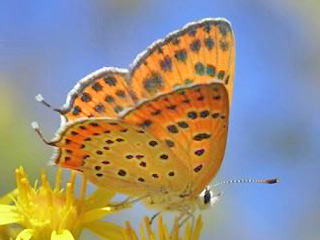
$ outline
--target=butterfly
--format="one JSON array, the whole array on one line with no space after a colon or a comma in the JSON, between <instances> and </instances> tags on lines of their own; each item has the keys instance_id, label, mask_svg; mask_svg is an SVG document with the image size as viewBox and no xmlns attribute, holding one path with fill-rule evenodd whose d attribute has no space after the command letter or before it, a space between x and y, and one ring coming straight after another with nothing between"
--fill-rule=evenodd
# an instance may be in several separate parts
<instances>
[{"instance_id":1,"label":"butterfly","mask_svg":"<svg viewBox=\"0 0 320 240\"><path fill-rule=\"evenodd\" d=\"M124 69L105 67L91 74L79 82L69 94L66 103L60 111L64 120L56 136L49 144L58 149L53 159L57 165L82 172L93 184L133 197L142 197L144 202L150 207L162 210L177 210L185 214L198 208L204 208L211 204L215 199L208 186L220 168L225 152L228 128L229 114L231 104L235 66L235 39L230 23L224 19L207 18L199 21L190 23L178 30L169 34L165 38L153 43L135 59L128 69Z\"/></svg>"}]
</instances>

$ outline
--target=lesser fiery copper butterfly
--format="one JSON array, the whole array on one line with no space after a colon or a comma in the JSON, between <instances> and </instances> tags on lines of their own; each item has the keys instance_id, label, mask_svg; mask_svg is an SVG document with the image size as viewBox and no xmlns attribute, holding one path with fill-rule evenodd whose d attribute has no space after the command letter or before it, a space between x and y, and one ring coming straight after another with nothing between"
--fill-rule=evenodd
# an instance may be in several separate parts
<instances>
[{"instance_id":1,"label":"lesser fiery copper butterfly","mask_svg":"<svg viewBox=\"0 0 320 240\"><path fill-rule=\"evenodd\" d=\"M49 143L59 149L54 162L63 167L81 171L96 185L135 197L146 196L145 201L149 206L165 210L178 210L185 213L198 207L203 208L213 201L212 193L206 188L219 169L224 156L227 136L229 113L232 98L235 58L235 47L234 36L229 22L224 19L205 19L189 24L154 43L138 56L129 69L104 68L93 73L82 80L78 84L70 93L66 104L60 112L66 121L58 132L57 138Z\"/></svg>"}]
</instances>

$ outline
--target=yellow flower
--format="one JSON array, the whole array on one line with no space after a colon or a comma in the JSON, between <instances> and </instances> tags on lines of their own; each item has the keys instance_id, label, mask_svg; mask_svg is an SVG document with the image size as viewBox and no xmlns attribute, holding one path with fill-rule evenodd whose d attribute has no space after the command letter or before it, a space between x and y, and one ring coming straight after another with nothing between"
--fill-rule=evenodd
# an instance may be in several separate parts
<instances>
[{"instance_id":1,"label":"yellow flower","mask_svg":"<svg viewBox=\"0 0 320 240\"><path fill-rule=\"evenodd\" d=\"M10 239L10 235L11 236L15 233L12 231L13 230L9 228L5 225L1 226L0 227L0 240L5 240ZM9 196L8 194L7 196L6 196L2 198L0 198L0 204L8 204L12 202L12 200ZM13 195L13 192L12 193Z\"/></svg>"},{"instance_id":2,"label":"yellow flower","mask_svg":"<svg viewBox=\"0 0 320 240\"><path fill-rule=\"evenodd\" d=\"M45 173L41 174L41 186L39 187L30 185L28 178L22 167L16 170L16 175L17 189L10 193L0 200L0 223L1 233L8 234L8 226L11 224L18 224L23 230L16 236L15 240L73 240L78 239L83 229L85 228L89 229L104 239L123 239L123 229L119 226L109 222L101 220L107 215L113 212L113 208L107 207L114 194L101 189L96 190L92 195L86 197L86 180L83 178L80 194L78 198L74 195L75 187L76 173L72 172L65 189L61 188L62 174L62 170L58 169L56 176L55 188L51 188L50 184Z\"/></svg>"},{"instance_id":3,"label":"yellow flower","mask_svg":"<svg viewBox=\"0 0 320 240\"><path fill-rule=\"evenodd\" d=\"M194 229L191 226L189 221L186 225L184 238L179 237L179 231L181 229L177 220L175 223L172 231L169 235L160 215L158 223L158 234L155 234L149 223L149 218L145 217L145 222L146 234L143 225L140 226L140 239L128 221L124 229L110 222L102 220L105 216L113 212L115 208L107 207L114 194L102 189L97 190L89 196L86 196L86 190L87 184L85 179L83 178L80 194L78 198L74 195L75 187L76 173L72 172L65 189L61 188L62 174L62 170L58 169L56 176L55 188L51 187L46 175L41 173L41 186L37 188L37 183L33 188L30 184L27 176L22 167L16 169L16 175L17 189L0 199L0 239L33 240L74 240L79 238L83 229L85 228L89 229L104 239L113 240L146 240L146 237L151 240L198 240L203 224L201 216L198 217ZM12 224L17 224L21 227L17 229L9 227Z\"/></svg>"},{"instance_id":4,"label":"yellow flower","mask_svg":"<svg viewBox=\"0 0 320 240\"><path fill-rule=\"evenodd\" d=\"M193 228L191 226L190 222L187 222L185 229L185 233L183 237L179 237L179 231L182 227L179 227L179 221L176 220L173 229L170 234L167 229L162 220L161 216L158 217L158 234L155 234L150 225L150 221L148 217L145 217L145 222L146 234L143 225L140 225L140 239L143 240L149 239L150 240L157 240L155 239L162 240L199 240L201 232L203 225L203 221L201 215L199 215ZM126 222L126 226L124 232L125 240L139 240L138 235L131 226L129 222Z\"/></svg>"}]
</instances>

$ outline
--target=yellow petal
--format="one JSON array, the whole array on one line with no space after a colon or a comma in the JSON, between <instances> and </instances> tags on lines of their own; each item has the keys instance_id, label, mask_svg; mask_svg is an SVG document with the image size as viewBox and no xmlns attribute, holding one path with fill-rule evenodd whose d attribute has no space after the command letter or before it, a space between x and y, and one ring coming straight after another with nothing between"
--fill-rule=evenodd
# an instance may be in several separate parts
<instances>
[{"instance_id":1,"label":"yellow petal","mask_svg":"<svg viewBox=\"0 0 320 240\"><path fill-rule=\"evenodd\" d=\"M113 212L113 209L110 207L103 207L105 208L100 208L94 209L85 213L84 214L81 219L81 224L84 225L90 222L91 222L95 221L100 220L106 216L107 215Z\"/></svg>"},{"instance_id":2,"label":"yellow petal","mask_svg":"<svg viewBox=\"0 0 320 240\"><path fill-rule=\"evenodd\" d=\"M169 239L168 236L166 228L163 223L163 220L161 214L158 218L158 230L159 238L160 240L164 240Z\"/></svg>"},{"instance_id":3,"label":"yellow petal","mask_svg":"<svg viewBox=\"0 0 320 240\"><path fill-rule=\"evenodd\" d=\"M150 220L148 217L145 217L144 220L146 228L147 235L148 235L150 240L155 240L156 238L154 232L153 232L151 227Z\"/></svg>"},{"instance_id":4,"label":"yellow petal","mask_svg":"<svg viewBox=\"0 0 320 240\"><path fill-rule=\"evenodd\" d=\"M102 207L104 207L109 204L111 199L114 197L115 193L111 192L101 188L100 188L96 190L87 198L86 203L87 210L88 209L92 209Z\"/></svg>"},{"instance_id":5,"label":"yellow petal","mask_svg":"<svg viewBox=\"0 0 320 240\"><path fill-rule=\"evenodd\" d=\"M30 229L26 229L22 231L18 234L18 235L16 239L17 240L30 240L32 238L34 231L35 230Z\"/></svg>"},{"instance_id":6,"label":"yellow petal","mask_svg":"<svg viewBox=\"0 0 320 240\"><path fill-rule=\"evenodd\" d=\"M201 232L203 225L203 221L201 215L199 215L196 222L194 229L192 240L196 240L200 239Z\"/></svg>"},{"instance_id":7,"label":"yellow petal","mask_svg":"<svg viewBox=\"0 0 320 240\"><path fill-rule=\"evenodd\" d=\"M171 239L174 240L179 240L179 221L177 217L174 222L173 231L172 229L171 235Z\"/></svg>"},{"instance_id":8,"label":"yellow petal","mask_svg":"<svg viewBox=\"0 0 320 240\"><path fill-rule=\"evenodd\" d=\"M126 235L126 239L134 240L138 240L138 238L134 230L131 226L129 222L127 220L126 224L126 228L125 232L127 236Z\"/></svg>"},{"instance_id":9,"label":"yellow petal","mask_svg":"<svg viewBox=\"0 0 320 240\"><path fill-rule=\"evenodd\" d=\"M139 228L140 230L140 236L141 240L146 240L145 232L144 229L143 224L140 224Z\"/></svg>"},{"instance_id":10,"label":"yellow petal","mask_svg":"<svg viewBox=\"0 0 320 240\"><path fill-rule=\"evenodd\" d=\"M16 207L12 205L10 205L0 204L0 213L5 213L12 212L16 211Z\"/></svg>"},{"instance_id":11,"label":"yellow petal","mask_svg":"<svg viewBox=\"0 0 320 240\"><path fill-rule=\"evenodd\" d=\"M192 229L189 221L188 221L185 228L185 235L184 239L187 240L191 240L192 234Z\"/></svg>"},{"instance_id":12,"label":"yellow petal","mask_svg":"<svg viewBox=\"0 0 320 240\"><path fill-rule=\"evenodd\" d=\"M20 215L15 212L16 211L16 207L15 206L7 205L0 205L0 225L4 225L8 224L15 223L19 222L21 220Z\"/></svg>"},{"instance_id":13,"label":"yellow petal","mask_svg":"<svg viewBox=\"0 0 320 240\"><path fill-rule=\"evenodd\" d=\"M16 196L18 193L18 189L16 189L12 191L4 196L5 197L0 198L0 204L8 204L12 203L13 199L13 196Z\"/></svg>"},{"instance_id":14,"label":"yellow petal","mask_svg":"<svg viewBox=\"0 0 320 240\"><path fill-rule=\"evenodd\" d=\"M112 240L119 240L123 239L123 229L119 226L113 223L106 221L95 221L88 224L84 226L89 229L95 233L96 234L105 239Z\"/></svg>"},{"instance_id":15,"label":"yellow petal","mask_svg":"<svg viewBox=\"0 0 320 240\"><path fill-rule=\"evenodd\" d=\"M73 236L70 232L69 230L64 229L57 232L58 231L53 231L51 235L51 240L75 240Z\"/></svg>"}]
</instances>

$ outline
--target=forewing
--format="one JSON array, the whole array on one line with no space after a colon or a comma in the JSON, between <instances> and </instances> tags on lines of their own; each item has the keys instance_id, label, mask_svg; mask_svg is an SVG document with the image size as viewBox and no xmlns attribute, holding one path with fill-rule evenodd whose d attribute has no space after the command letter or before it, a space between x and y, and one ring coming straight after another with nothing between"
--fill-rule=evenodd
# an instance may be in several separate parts
<instances>
[{"instance_id":1,"label":"forewing","mask_svg":"<svg viewBox=\"0 0 320 240\"><path fill-rule=\"evenodd\" d=\"M63 108L62 112L67 121L73 121L77 119L88 117L101 117L105 116L112 117L117 117L120 112L125 108L134 106L134 98L132 93L130 92L127 81L128 73L126 69L108 68L103 68L86 77L78 83L68 96L67 102Z\"/></svg>"},{"instance_id":2,"label":"forewing","mask_svg":"<svg viewBox=\"0 0 320 240\"><path fill-rule=\"evenodd\" d=\"M54 143L58 149L58 153L55 159L56 164L66 168L69 168L81 171L94 183L98 186L103 187L119 192L137 196L148 193L160 193L165 191L174 192L180 192L184 190L190 178L187 173L188 168L178 159L175 156L169 148L156 137L143 129L123 122L104 118L92 119L80 120L65 126L62 130L58 138Z\"/></svg>"},{"instance_id":3,"label":"forewing","mask_svg":"<svg viewBox=\"0 0 320 240\"><path fill-rule=\"evenodd\" d=\"M218 171L224 156L227 135L229 111L228 94L226 89L223 84L217 83L209 84L197 84L191 87L178 89L178 90L164 94L143 103L133 110L124 115L123 120L128 123L143 127L154 136L166 143L175 156L186 165L190 168L188 171L192 177L191 181L192 193L197 194L205 188Z\"/></svg>"},{"instance_id":4,"label":"forewing","mask_svg":"<svg viewBox=\"0 0 320 240\"><path fill-rule=\"evenodd\" d=\"M134 62L131 68L131 78L130 80L132 88L140 99L153 97L157 93L169 91L175 87L191 83L201 83L211 81L219 82L225 85L229 93L229 99L231 102L234 72L235 50L233 33L229 22L224 19L205 19L198 22L191 23L180 29L170 34L162 40L158 41L153 44L144 52L140 54Z\"/></svg>"}]
</instances>

